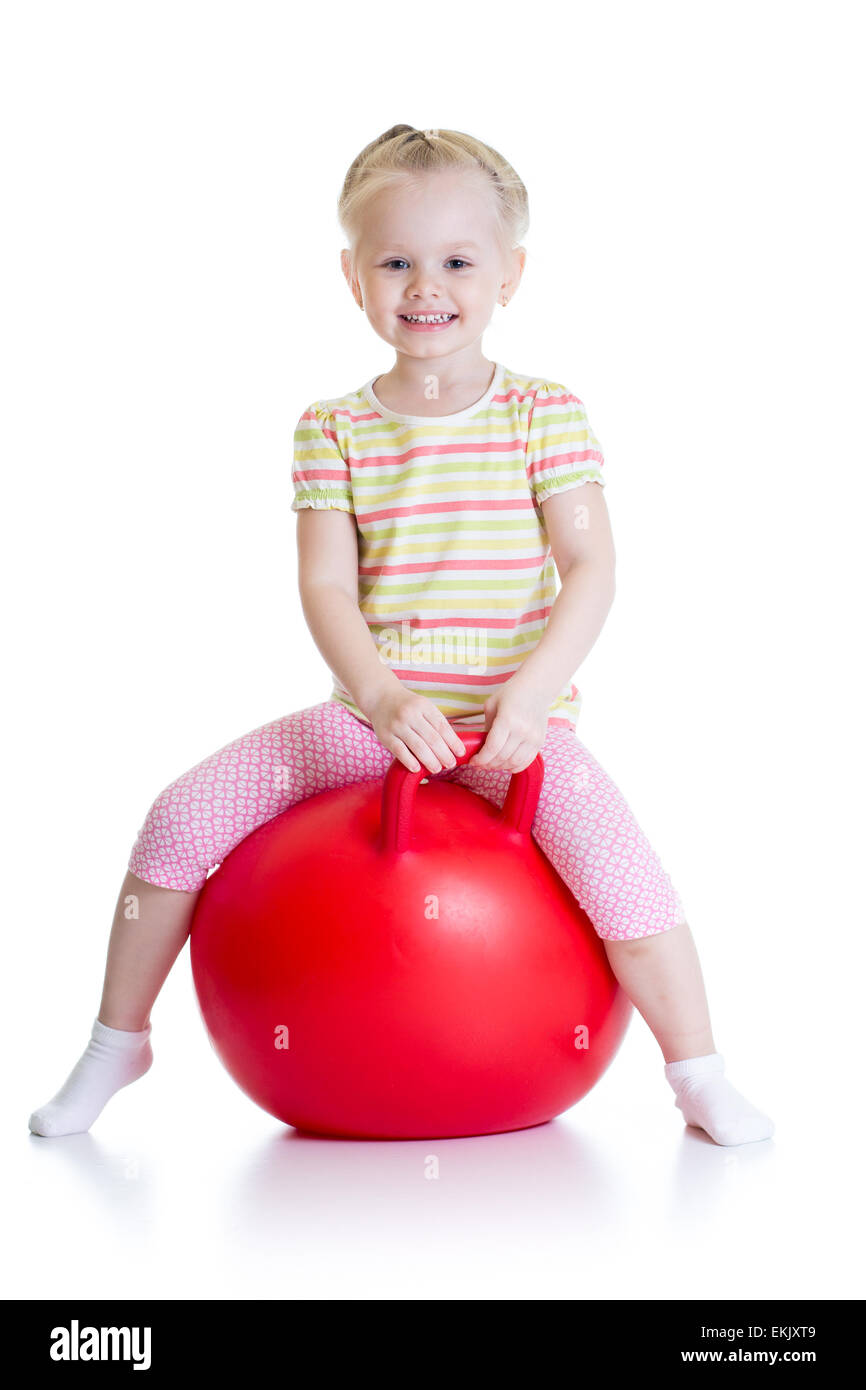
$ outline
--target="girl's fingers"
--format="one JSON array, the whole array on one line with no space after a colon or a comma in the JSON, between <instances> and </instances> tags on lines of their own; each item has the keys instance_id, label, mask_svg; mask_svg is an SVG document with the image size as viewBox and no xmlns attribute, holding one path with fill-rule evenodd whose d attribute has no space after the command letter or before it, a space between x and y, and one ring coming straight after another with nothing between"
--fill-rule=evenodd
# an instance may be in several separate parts
<instances>
[{"instance_id":1,"label":"girl's fingers","mask_svg":"<svg viewBox=\"0 0 866 1390\"><path fill-rule=\"evenodd\" d=\"M499 767L506 756L509 748L515 741L512 737L506 736L503 743L501 730L497 730L495 723L488 732L483 745L470 761L469 765L477 765L493 769Z\"/></svg>"},{"instance_id":2,"label":"girl's fingers","mask_svg":"<svg viewBox=\"0 0 866 1390\"><path fill-rule=\"evenodd\" d=\"M502 750L488 763L480 765L493 770L507 770L513 774L525 770L534 760L538 751L532 743L514 738L509 738ZM471 759L470 764L475 761Z\"/></svg>"},{"instance_id":3,"label":"girl's fingers","mask_svg":"<svg viewBox=\"0 0 866 1390\"><path fill-rule=\"evenodd\" d=\"M525 770L534 760L537 755L537 751L533 744L523 741L518 746L511 758L512 770L518 772Z\"/></svg>"},{"instance_id":4,"label":"girl's fingers","mask_svg":"<svg viewBox=\"0 0 866 1390\"><path fill-rule=\"evenodd\" d=\"M399 736L416 757L425 770L435 773L442 770L438 759L429 746L423 734L411 727L406 727ZM415 772L419 769L411 769Z\"/></svg>"},{"instance_id":5,"label":"girl's fingers","mask_svg":"<svg viewBox=\"0 0 866 1390\"><path fill-rule=\"evenodd\" d=\"M411 772L416 772L422 770L421 765L406 744L395 735L394 739L397 746L390 750L407 768Z\"/></svg>"},{"instance_id":6,"label":"girl's fingers","mask_svg":"<svg viewBox=\"0 0 866 1390\"><path fill-rule=\"evenodd\" d=\"M440 730L439 726L427 725L423 733L433 754L437 757L443 768L453 766L456 762L458 749L452 750L450 743L445 732Z\"/></svg>"},{"instance_id":7,"label":"girl's fingers","mask_svg":"<svg viewBox=\"0 0 866 1390\"><path fill-rule=\"evenodd\" d=\"M448 744L439 729L422 716L419 725L408 726L401 736L411 747L426 769L434 774L451 767L456 761L456 753L452 753Z\"/></svg>"},{"instance_id":8,"label":"girl's fingers","mask_svg":"<svg viewBox=\"0 0 866 1390\"><path fill-rule=\"evenodd\" d=\"M443 739L456 757L462 756L465 752L465 747L457 732L446 719L444 728L440 727L440 731Z\"/></svg>"}]
</instances>

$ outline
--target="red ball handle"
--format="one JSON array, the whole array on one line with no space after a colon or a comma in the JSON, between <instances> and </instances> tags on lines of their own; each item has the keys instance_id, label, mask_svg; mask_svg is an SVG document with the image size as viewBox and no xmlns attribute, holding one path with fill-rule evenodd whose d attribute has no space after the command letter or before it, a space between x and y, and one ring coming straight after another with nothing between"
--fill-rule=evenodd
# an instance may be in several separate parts
<instances>
[{"instance_id":1,"label":"red ball handle","mask_svg":"<svg viewBox=\"0 0 866 1390\"><path fill-rule=\"evenodd\" d=\"M427 773L423 767L416 772L410 771L396 756L385 776L382 797L380 848L384 851L402 852L409 846L415 797L419 785L425 777L440 775ZM539 752L532 763L518 774L512 774L499 819L504 826L526 837L530 834L544 777L544 762ZM452 724L464 745L465 753L456 756L458 766L467 762L483 744L486 738L486 730L461 728Z\"/></svg>"}]
</instances>

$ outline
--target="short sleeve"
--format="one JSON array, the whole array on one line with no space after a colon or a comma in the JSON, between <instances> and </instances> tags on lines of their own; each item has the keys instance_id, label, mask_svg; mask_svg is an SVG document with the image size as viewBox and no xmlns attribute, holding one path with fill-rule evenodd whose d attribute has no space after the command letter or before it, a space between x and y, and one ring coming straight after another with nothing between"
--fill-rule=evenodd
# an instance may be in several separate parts
<instances>
[{"instance_id":1,"label":"short sleeve","mask_svg":"<svg viewBox=\"0 0 866 1390\"><path fill-rule=\"evenodd\" d=\"M535 500L539 503L555 493L591 482L605 484L602 468L604 461L602 448L591 427L583 403L561 383L544 382L536 391L529 422L526 452L526 469L529 485Z\"/></svg>"},{"instance_id":2,"label":"short sleeve","mask_svg":"<svg viewBox=\"0 0 866 1390\"><path fill-rule=\"evenodd\" d=\"M350 470L340 451L333 417L324 405L318 402L309 406L300 417L294 433L292 479L294 495L290 510L297 511L305 507L342 510L354 513Z\"/></svg>"}]
</instances>

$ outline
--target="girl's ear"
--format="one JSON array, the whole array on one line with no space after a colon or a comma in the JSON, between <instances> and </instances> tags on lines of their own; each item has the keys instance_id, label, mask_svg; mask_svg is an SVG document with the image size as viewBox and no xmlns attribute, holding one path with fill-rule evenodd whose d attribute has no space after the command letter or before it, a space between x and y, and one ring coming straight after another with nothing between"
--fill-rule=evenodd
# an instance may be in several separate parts
<instances>
[{"instance_id":1,"label":"girl's ear","mask_svg":"<svg viewBox=\"0 0 866 1390\"><path fill-rule=\"evenodd\" d=\"M348 248L344 248L340 253L341 267L345 278L354 298L359 307L363 309L363 302L359 285L354 277L352 267L351 254Z\"/></svg>"},{"instance_id":2,"label":"girl's ear","mask_svg":"<svg viewBox=\"0 0 866 1390\"><path fill-rule=\"evenodd\" d=\"M512 253L514 270L513 271L513 283L512 294L519 285L524 270L527 256L526 248L521 245L514 248Z\"/></svg>"},{"instance_id":3,"label":"girl's ear","mask_svg":"<svg viewBox=\"0 0 866 1390\"><path fill-rule=\"evenodd\" d=\"M512 249L509 254L510 258L507 262L507 277L501 287L500 296L500 301L504 306L513 297L520 283L525 265L527 253L525 247L519 246Z\"/></svg>"}]
</instances>

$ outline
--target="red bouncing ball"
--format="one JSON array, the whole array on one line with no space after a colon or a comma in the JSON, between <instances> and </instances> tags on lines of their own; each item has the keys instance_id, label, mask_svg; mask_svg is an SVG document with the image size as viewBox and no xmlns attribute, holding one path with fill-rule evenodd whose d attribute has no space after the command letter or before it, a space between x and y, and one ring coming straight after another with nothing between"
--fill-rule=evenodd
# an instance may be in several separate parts
<instances>
[{"instance_id":1,"label":"red bouncing ball","mask_svg":"<svg viewBox=\"0 0 866 1390\"><path fill-rule=\"evenodd\" d=\"M204 884L193 919L190 949L195 990L210 1041L227 1071L253 1101L289 1126L332 1136L387 1139L445 1138L515 1130L546 1122L580 1101L605 1071L621 1043L632 1012L590 921L529 834L545 772L541 756L511 779L502 811L461 785L412 774L395 758L385 777L314 795L267 822L236 847ZM484 742L484 730L459 730L467 761Z\"/></svg>"}]
</instances>

